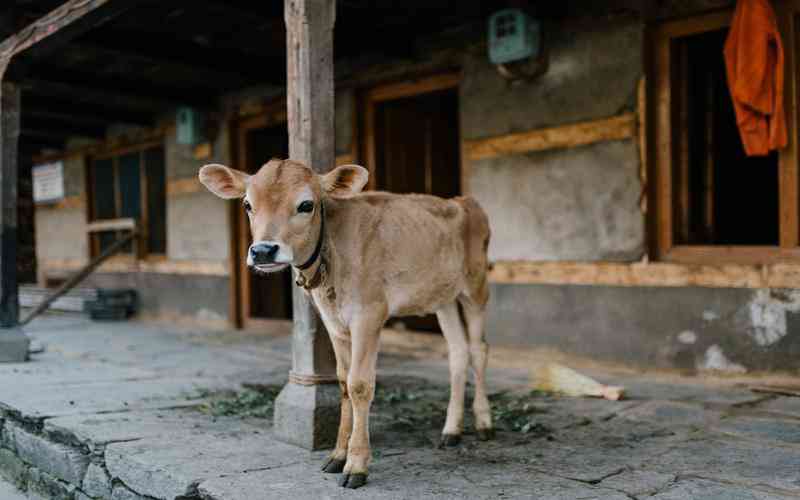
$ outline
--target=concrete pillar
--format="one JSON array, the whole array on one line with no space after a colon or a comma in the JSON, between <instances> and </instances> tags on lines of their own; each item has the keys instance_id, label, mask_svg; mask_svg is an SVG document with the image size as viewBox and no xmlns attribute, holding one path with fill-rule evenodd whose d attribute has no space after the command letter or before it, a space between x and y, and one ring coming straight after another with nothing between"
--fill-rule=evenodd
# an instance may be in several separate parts
<instances>
[{"instance_id":1,"label":"concrete pillar","mask_svg":"<svg viewBox=\"0 0 800 500\"><path fill-rule=\"evenodd\" d=\"M285 0L285 19L287 30L287 114L290 158L304 163L322 174L335 166L333 43L333 30L335 19L335 0ZM328 335L313 306L304 292L295 285L293 294L294 327L293 334L293 363L289 381L276 400L274 429L279 438L308 449L322 449L334 446L338 429L340 393L335 374L335 358Z\"/></svg>"},{"instance_id":2,"label":"concrete pillar","mask_svg":"<svg viewBox=\"0 0 800 500\"><path fill-rule=\"evenodd\" d=\"M19 310L17 274L17 205L18 147L20 128L20 89L16 84L4 80L0 85L0 208L2 212L0 216L0 362L20 362L28 359L29 340L18 326Z\"/></svg>"}]
</instances>

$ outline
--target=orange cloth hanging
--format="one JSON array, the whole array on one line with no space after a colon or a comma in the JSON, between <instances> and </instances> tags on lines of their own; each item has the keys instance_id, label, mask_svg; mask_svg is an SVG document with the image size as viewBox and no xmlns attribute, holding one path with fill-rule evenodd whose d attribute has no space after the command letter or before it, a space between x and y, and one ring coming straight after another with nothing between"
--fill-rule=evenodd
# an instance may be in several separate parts
<instances>
[{"instance_id":1,"label":"orange cloth hanging","mask_svg":"<svg viewBox=\"0 0 800 500\"><path fill-rule=\"evenodd\" d=\"M748 156L765 155L770 151L787 146L787 136L783 103L784 81L784 54L774 12L768 0L738 0L729 34L725 44L724 51L729 89L732 97L738 125L745 151Z\"/></svg>"}]
</instances>

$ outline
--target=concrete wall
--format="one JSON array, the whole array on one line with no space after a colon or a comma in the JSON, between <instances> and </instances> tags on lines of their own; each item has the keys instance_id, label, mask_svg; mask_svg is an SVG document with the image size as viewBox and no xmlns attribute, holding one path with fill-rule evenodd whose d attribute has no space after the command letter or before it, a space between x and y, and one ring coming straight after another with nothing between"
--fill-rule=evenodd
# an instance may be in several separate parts
<instances>
[{"instance_id":1,"label":"concrete wall","mask_svg":"<svg viewBox=\"0 0 800 500\"><path fill-rule=\"evenodd\" d=\"M633 139L578 148L499 157L470 162L469 190L487 210L493 230L490 252L491 260L636 260L642 255L645 241L643 217L638 208L640 190L638 149ZM638 17L627 14L603 19L565 19L546 26L550 64L546 74L530 82L511 84L499 75L483 50L471 51L466 59L460 95L461 110L460 123L463 139L476 139L614 116L635 109L637 85L643 74L643 24Z\"/></svg>"},{"instance_id":2,"label":"concrete wall","mask_svg":"<svg viewBox=\"0 0 800 500\"><path fill-rule=\"evenodd\" d=\"M614 141L571 149L495 158L473 162L469 190L480 202L489 215L492 229L489 253L491 260L637 260L644 251L643 217L637 204L642 188L638 177L639 163L637 150L633 141Z\"/></svg>"},{"instance_id":3,"label":"concrete wall","mask_svg":"<svg viewBox=\"0 0 800 500\"><path fill-rule=\"evenodd\" d=\"M760 370L797 370L800 353L800 292L796 290L760 290L727 288L570 286L538 285L493 285L486 334L490 343L527 346L546 346L592 358L649 368L679 368L689 371L709 369L737 373Z\"/></svg>"},{"instance_id":4,"label":"concrete wall","mask_svg":"<svg viewBox=\"0 0 800 500\"><path fill-rule=\"evenodd\" d=\"M227 202L206 192L197 192L171 197L168 204L167 215L167 251L169 260L193 260L218 261L227 265L230 244L228 222Z\"/></svg>"},{"instance_id":5,"label":"concrete wall","mask_svg":"<svg viewBox=\"0 0 800 500\"><path fill-rule=\"evenodd\" d=\"M36 255L38 261L48 260L71 259L88 260L88 241L86 231L86 208L55 208L46 204L35 207ZM72 156L64 159L64 182L65 198L83 196L86 186L84 160L79 156Z\"/></svg>"},{"instance_id":6,"label":"concrete wall","mask_svg":"<svg viewBox=\"0 0 800 500\"><path fill-rule=\"evenodd\" d=\"M216 261L227 265L229 257L230 231L227 207L227 202L202 189L198 192L177 194L167 197L167 258L171 260L197 260ZM165 144L165 152L167 164L167 182L185 179L196 181L199 168L208 163L231 164L228 127L227 122L221 122L210 158L198 159L194 157L192 146L176 144L176 134L169 134Z\"/></svg>"},{"instance_id":7,"label":"concrete wall","mask_svg":"<svg viewBox=\"0 0 800 500\"><path fill-rule=\"evenodd\" d=\"M212 276L173 274L146 272L127 272L123 273L95 273L86 282L87 286L114 288L135 288L139 294L141 310L140 316L144 319L152 319L160 321L191 322L195 321L207 327L222 328L228 326L229 286L229 278L225 276Z\"/></svg>"},{"instance_id":8,"label":"concrete wall","mask_svg":"<svg viewBox=\"0 0 800 500\"><path fill-rule=\"evenodd\" d=\"M72 259L84 261L88 260L88 241L86 233L86 214L84 208L66 209L37 208L35 225L36 229L36 249L38 261L47 260Z\"/></svg>"}]
</instances>

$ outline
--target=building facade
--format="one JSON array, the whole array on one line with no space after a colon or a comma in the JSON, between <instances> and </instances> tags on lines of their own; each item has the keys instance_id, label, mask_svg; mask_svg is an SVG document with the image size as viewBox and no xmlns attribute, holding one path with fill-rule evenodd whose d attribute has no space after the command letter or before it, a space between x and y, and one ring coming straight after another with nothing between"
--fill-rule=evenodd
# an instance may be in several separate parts
<instances>
[{"instance_id":1,"label":"building facade","mask_svg":"<svg viewBox=\"0 0 800 500\"><path fill-rule=\"evenodd\" d=\"M337 163L360 163L371 171L370 189L474 196L488 212L493 233L488 253L492 262L488 338L498 344L552 347L583 356L647 367L724 370L796 370L800 346L800 269L795 61L797 1L773 1L784 41L789 146L767 157L746 158L740 146L725 79L722 48L733 12L734 1L658 1L570 2L560 8L535 12L544 25L544 56L500 69L488 59L485 23L412 38L415 50L365 61L355 57L338 60L335 114ZM213 327L265 328L269 320L291 318L291 278L287 275L255 279L242 265L249 238L242 207L207 194L196 178L202 164L221 163L251 172L272 157L287 156L285 90L278 84L226 91L205 111L196 142L181 145L177 110L162 113L152 126L112 125L99 141L70 137L63 149L38 148L32 163L63 162L65 198L35 207L36 272L39 285L52 286L83 266L119 235L119 230L91 231L100 222L134 217L143 233L141 240L107 262L87 280L92 287L134 287L141 294L143 319L202 323ZM400 319L408 328L435 328L424 319Z\"/></svg>"}]
</instances>

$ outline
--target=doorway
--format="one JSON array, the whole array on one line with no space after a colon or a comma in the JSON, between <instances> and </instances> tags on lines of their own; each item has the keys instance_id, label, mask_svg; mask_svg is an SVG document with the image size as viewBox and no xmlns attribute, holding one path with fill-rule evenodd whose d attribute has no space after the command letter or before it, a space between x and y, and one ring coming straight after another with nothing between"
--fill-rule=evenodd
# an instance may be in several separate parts
<instances>
[{"instance_id":1,"label":"doorway","mask_svg":"<svg viewBox=\"0 0 800 500\"><path fill-rule=\"evenodd\" d=\"M292 319L292 278L290 269L267 275L258 275L250 272L246 264L246 254L252 241L248 219L244 210L240 209L237 214L237 257L240 277L239 292L239 314L244 328L253 329L266 327L270 320L283 320ZM272 158L288 158L288 134L284 113L273 113L243 121L238 127L238 168L250 174L256 173L261 166Z\"/></svg>"},{"instance_id":2,"label":"doorway","mask_svg":"<svg viewBox=\"0 0 800 500\"><path fill-rule=\"evenodd\" d=\"M375 107L376 160L374 164L375 185L376 189L399 193L423 193L449 198L460 194L460 167L459 134L457 117L458 107L457 94L453 88L417 96L379 102Z\"/></svg>"},{"instance_id":3,"label":"doorway","mask_svg":"<svg viewBox=\"0 0 800 500\"><path fill-rule=\"evenodd\" d=\"M398 193L421 193L450 198L461 194L461 174L460 137L458 115L458 75L447 74L416 81L389 85L370 90L366 95L364 151L370 171L370 188ZM424 317L391 318L388 324L416 330L441 332L434 314Z\"/></svg>"}]
</instances>

